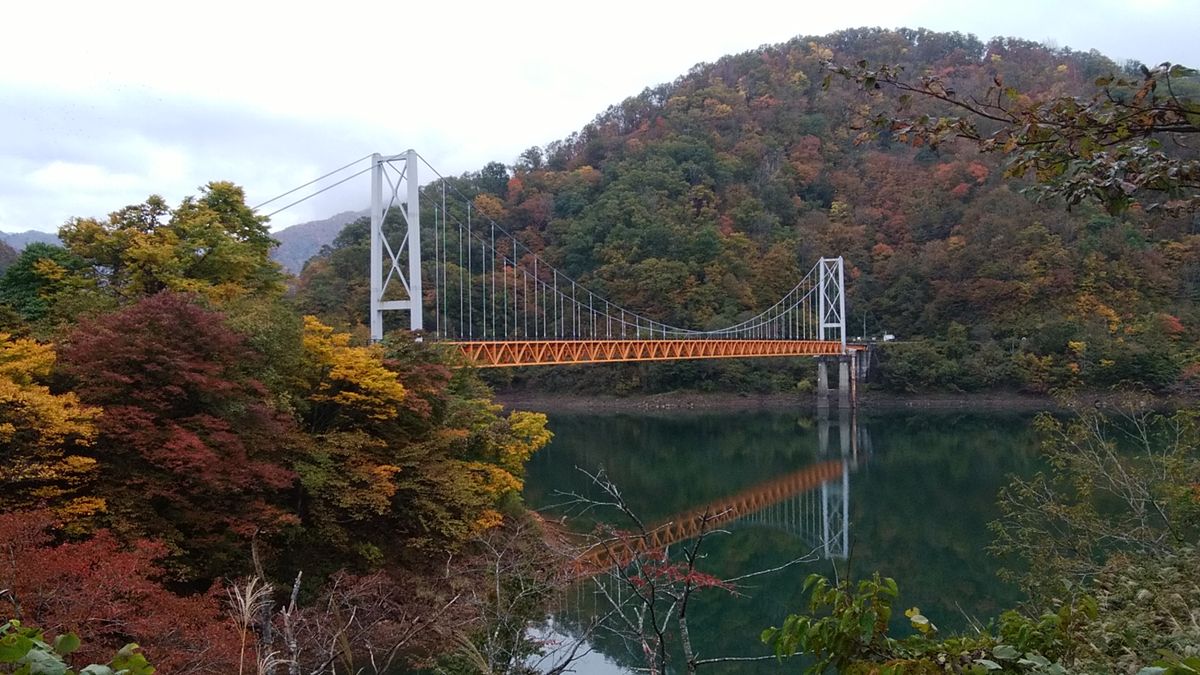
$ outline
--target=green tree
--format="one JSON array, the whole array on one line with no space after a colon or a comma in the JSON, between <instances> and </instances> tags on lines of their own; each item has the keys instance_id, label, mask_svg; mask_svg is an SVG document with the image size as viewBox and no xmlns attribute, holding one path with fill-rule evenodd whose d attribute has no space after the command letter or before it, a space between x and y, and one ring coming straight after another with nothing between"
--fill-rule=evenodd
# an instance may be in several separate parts
<instances>
[{"instance_id":1,"label":"green tree","mask_svg":"<svg viewBox=\"0 0 1200 675\"><path fill-rule=\"evenodd\" d=\"M59 294L71 287L67 277L84 269L85 261L64 248L44 243L36 242L28 245L0 277L0 301L10 306L26 321L36 321L44 317Z\"/></svg>"},{"instance_id":2,"label":"green tree","mask_svg":"<svg viewBox=\"0 0 1200 675\"><path fill-rule=\"evenodd\" d=\"M1048 415L1039 416L1037 423L1045 438L1043 445L1050 469L1027 480L1015 480L1000 496L1004 517L993 524L996 552L1015 557L1014 571L1009 572L1041 607L1071 591L1078 580L1092 578L1115 556L1127 556L1134 560L1154 560L1192 546L1200 532L1200 502L1196 498L1196 486L1200 484L1200 434L1194 413L1181 412L1171 416L1125 413L1113 420L1099 411L1088 411L1067 422Z\"/></svg>"},{"instance_id":3,"label":"green tree","mask_svg":"<svg viewBox=\"0 0 1200 675\"><path fill-rule=\"evenodd\" d=\"M509 176L508 169L503 163L493 161L485 165L480 171L478 181L479 187L481 191L503 199L507 194Z\"/></svg>"},{"instance_id":4,"label":"green tree","mask_svg":"<svg viewBox=\"0 0 1200 675\"><path fill-rule=\"evenodd\" d=\"M253 213L244 203L244 190L228 182L213 182L204 187L198 197L188 197L173 211L160 196L151 196L145 203L127 207L111 214L106 221L90 218L76 218L60 228L60 237L71 252L87 263L86 276L98 289L129 302L165 290L201 294L218 303L249 294L277 294L283 291L283 272L267 255L276 242L269 236L266 219Z\"/></svg>"},{"instance_id":5,"label":"green tree","mask_svg":"<svg viewBox=\"0 0 1200 675\"><path fill-rule=\"evenodd\" d=\"M297 304L302 312L318 316L339 328L348 328L368 322L369 302L369 280L365 271L369 269L370 255L370 220L364 218L346 225L331 244L307 262L300 274L297 286ZM397 211L393 210L388 213L394 218Z\"/></svg>"}]
</instances>

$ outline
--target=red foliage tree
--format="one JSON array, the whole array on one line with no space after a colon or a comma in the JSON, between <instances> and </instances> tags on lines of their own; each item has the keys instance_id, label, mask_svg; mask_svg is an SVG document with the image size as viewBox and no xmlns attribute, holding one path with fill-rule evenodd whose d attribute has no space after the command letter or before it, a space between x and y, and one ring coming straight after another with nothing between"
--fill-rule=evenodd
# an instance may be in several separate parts
<instances>
[{"instance_id":1,"label":"red foliage tree","mask_svg":"<svg viewBox=\"0 0 1200 675\"><path fill-rule=\"evenodd\" d=\"M80 325L68 340L62 363L82 401L104 407L94 451L106 476L105 487L113 528L128 536L161 538L176 553L188 553L188 560L176 557L186 577L205 580L241 571L251 537L260 531L271 532L296 522L294 515L279 506L295 479L285 460L292 427L290 419L269 405L265 388L249 375L261 359L223 321L223 315L197 306L186 296L162 292L119 311Z\"/></svg>"},{"instance_id":2,"label":"red foliage tree","mask_svg":"<svg viewBox=\"0 0 1200 675\"><path fill-rule=\"evenodd\" d=\"M183 597L173 594L155 580L163 573L157 562L168 551L164 545L143 540L126 550L108 531L101 531L89 540L55 546L48 532L52 520L49 512L16 512L0 515L0 588L9 592L14 605L4 610L55 635L71 631L81 636L84 646L71 657L77 663L106 662L113 652L129 642L137 642L160 672L177 674L237 672L238 638L235 626L222 615L221 604L215 593Z\"/></svg>"}]
</instances>

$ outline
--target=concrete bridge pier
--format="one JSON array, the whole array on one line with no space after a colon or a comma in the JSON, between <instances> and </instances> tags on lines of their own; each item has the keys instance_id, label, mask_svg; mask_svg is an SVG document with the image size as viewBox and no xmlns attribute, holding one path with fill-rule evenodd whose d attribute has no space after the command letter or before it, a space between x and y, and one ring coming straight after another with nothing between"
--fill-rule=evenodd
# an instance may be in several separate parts
<instances>
[{"instance_id":1,"label":"concrete bridge pier","mask_svg":"<svg viewBox=\"0 0 1200 675\"><path fill-rule=\"evenodd\" d=\"M817 378L816 391L818 408L828 408L830 395L829 378L829 368L830 364L836 364L838 376L838 408L847 409L857 405L857 388L860 368L857 351L846 355L817 357Z\"/></svg>"},{"instance_id":2,"label":"concrete bridge pier","mask_svg":"<svg viewBox=\"0 0 1200 675\"><path fill-rule=\"evenodd\" d=\"M869 378L870 372L870 366L875 350L875 344L867 344L864 349L856 350L854 353L857 365L856 376L858 380L865 381Z\"/></svg>"}]
</instances>

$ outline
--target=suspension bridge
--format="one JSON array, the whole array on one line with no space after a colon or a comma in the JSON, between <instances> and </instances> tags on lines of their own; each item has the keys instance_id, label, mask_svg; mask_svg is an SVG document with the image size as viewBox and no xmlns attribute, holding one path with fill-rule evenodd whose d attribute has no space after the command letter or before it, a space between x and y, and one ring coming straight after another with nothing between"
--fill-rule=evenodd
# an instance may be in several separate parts
<instances>
[{"instance_id":1,"label":"suspension bridge","mask_svg":"<svg viewBox=\"0 0 1200 675\"><path fill-rule=\"evenodd\" d=\"M612 302L547 261L528 244L524 232L509 231L496 222L414 150L397 155L374 154L362 159L370 165L282 208L289 207L369 171L371 195L370 333L373 340L383 340L385 327L406 327L387 318L390 313L407 313L407 329L420 339L430 339L456 346L477 367L490 367L756 357L854 357L857 347L846 343L844 263L841 257L820 258L775 304L725 325L699 328L674 326ZM360 163L353 163L282 195L278 199L353 169ZM427 169L434 178L422 191L418 179Z\"/></svg>"}]
</instances>

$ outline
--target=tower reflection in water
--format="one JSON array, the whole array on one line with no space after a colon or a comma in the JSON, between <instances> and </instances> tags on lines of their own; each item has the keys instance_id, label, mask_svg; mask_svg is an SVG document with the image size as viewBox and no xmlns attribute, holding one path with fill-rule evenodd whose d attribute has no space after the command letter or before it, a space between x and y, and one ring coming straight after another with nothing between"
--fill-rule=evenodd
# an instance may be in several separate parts
<instances>
[{"instance_id":1,"label":"tower reflection in water","mask_svg":"<svg viewBox=\"0 0 1200 675\"><path fill-rule=\"evenodd\" d=\"M831 419L827 409L817 411L815 440L811 432L799 435L799 442L816 443L816 461L796 470L757 483L732 494L674 514L646 527L649 536L637 536L591 549L584 556L591 557L585 571L612 570L615 565L628 565L636 556L665 550L673 552L672 560L679 560L681 551L701 533L721 529L733 535L765 536L764 530L780 534L796 543L801 549L810 552L809 560L845 561L850 553L850 475L866 466L872 453L870 436L865 426L859 427L855 410L843 408ZM604 622L620 622L621 610L644 602L644 595L629 586L627 575L605 573L588 576L573 584L560 600L550 618L551 630L562 637L592 634L591 643L597 650L634 667L637 663L636 654L621 654L629 648L616 638L622 631L619 626L604 626ZM600 671L613 672L601 666Z\"/></svg>"}]
</instances>

